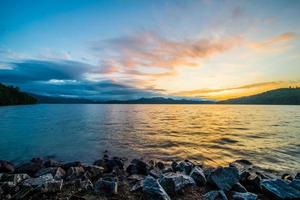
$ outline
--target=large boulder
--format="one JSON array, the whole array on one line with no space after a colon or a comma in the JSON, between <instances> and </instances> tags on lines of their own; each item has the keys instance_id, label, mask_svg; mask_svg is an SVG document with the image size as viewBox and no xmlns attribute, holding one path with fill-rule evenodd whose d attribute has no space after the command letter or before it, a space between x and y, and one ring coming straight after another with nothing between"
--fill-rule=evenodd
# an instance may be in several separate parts
<instances>
[{"instance_id":1,"label":"large boulder","mask_svg":"<svg viewBox=\"0 0 300 200\"><path fill-rule=\"evenodd\" d=\"M104 170L103 173L109 173L113 171L113 170L117 168L119 169L123 169L124 167L124 163L122 159L118 157L113 157L112 159L108 159L108 157L105 157L105 158L97 160L92 164L98 166L103 167Z\"/></svg>"},{"instance_id":2,"label":"large boulder","mask_svg":"<svg viewBox=\"0 0 300 200\"><path fill-rule=\"evenodd\" d=\"M47 174L51 173L53 175L54 179L59 180L64 178L66 174L65 170L63 168L59 167L50 167L46 168L43 168L38 171L35 175L35 177L37 177Z\"/></svg>"},{"instance_id":3,"label":"large boulder","mask_svg":"<svg viewBox=\"0 0 300 200\"><path fill-rule=\"evenodd\" d=\"M69 180L73 180L79 178L83 176L85 171L83 167L81 166L77 167L70 167L67 172L66 179Z\"/></svg>"},{"instance_id":4,"label":"large boulder","mask_svg":"<svg viewBox=\"0 0 300 200\"><path fill-rule=\"evenodd\" d=\"M255 200L257 199L257 195L253 193L248 192L244 193L238 192L233 192L232 199L235 200Z\"/></svg>"},{"instance_id":5,"label":"large boulder","mask_svg":"<svg viewBox=\"0 0 300 200\"><path fill-rule=\"evenodd\" d=\"M203 171L202 168L198 167L200 166L195 166L192 170L190 174L190 177L192 177L194 181L195 181L198 186L204 186L206 184L206 180L207 181Z\"/></svg>"},{"instance_id":6,"label":"large boulder","mask_svg":"<svg viewBox=\"0 0 300 200\"><path fill-rule=\"evenodd\" d=\"M110 177L103 177L105 178L100 178L95 184L95 190L97 193L101 193L116 194L118 193L118 180L116 178Z\"/></svg>"},{"instance_id":7,"label":"large boulder","mask_svg":"<svg viewBox=\"0 0 300 200\"><path fill-rule=\"evenodd\" d=\"M0 186L3 183L7 183L8 185L15 186L21 182L26 179L31 178L29 175L25 174L2 174L0 178Z\"/></svg>"},{"instance_id":8,"label":"large boulder","mask_svg":"<svg viewBox=\"0 0 300 200\"><path fill-rule=\"evenodd\" d=\"M155 180L152 176L147 176L144 181L143 184L143 190L144 194L146 197L146 199L167 200L171 200L167 193L166 192L158 182L159 181Z\"/></svg>"},{"instance_id":9,"label":"large boulder","mask_svg":"<svg viewBox=\"0 0 300 200\"><path fill-rule=\"evenodd\" d=\"M205 200L228 200L224 192L225 191L219 190L213 190L215 191L206 192L208 193L204 194L204 196L203 196Z\"/></svg>"},{"instance_id":10,"label":"large boulder","mask_svg":"<svg viewBox=\"0 0 300 200\"><path fill-rule=\"evenodd\" d=\"M148 175L150 167L148 164L143 161L139 159L136 159L132 160L130 165L126 168L126 172L131 175L134 174Z\"/></svg>"},{"instance_id":11,"label":"large boulder","mask_svg":"<svg viewBox=\"0 0 300 200\"><path fill-rule=\"evenodd\" d=\"M97 179L98 178L102 175L103 175L104 171L104 168L96 165L84 165L84 167L85 171L89 173L89 178L93 179Z\"/></svg>"},{"instance_id":12,"label":"large boulder","mask_svg":"<svg viewBox=\"0 0 300 200\"><path fill-rule=\"evenodd\" d=\"M241 184L239 183L237 183L233 185L232 188L233 191L238 192L244 193L248 192L246 188Z\"/></svg>"},{"instance_id":13,"label":"large boulder","mask_svg":"<svg viewBox=\"0 0 300 200\"><path fill-rule=\"evenodd\" d=\"M178 192L182 190L184 188L188 186L192 186L195 185L195 181L189 176L183 174L170 172L170 173L163 174L161 178L159 179L159 183L169 195L174 195Z\"/></svg>"},{"instance_id":14,"label":"large boulder","mask_svg":"<svg viewBox=\"0 0 300 200\"><path fill-rule=\"evenodd\" d=\"M300 191L289 185L287 183L280 179L274 179L270 180L263 180L261 183L261 187L264 194L272 198L279 199L300 199Z\"/></svg>"},{"instance_id":15,"label":"large boulder","mask_svg":"<svg viewBox=\"0 0 300 200\"><path fill-rule=\"evenodd\" d=\"M14 166L13 164L9 162L4 160L0 160L0 173L10 173L14 172Z\"/></svg>"},{"instance_id":16,"label":"large boulder","mask_svg":"<svg viewBox=\"0 0 300 200\"><path fill-rule=\"evenodd\" d=\"M216 186L220 189L225 191L229 191L232 187L234 184L238 183L239 179L239 177L238 170L234 167L218 167L218 168L212 171L209 176L208 181L212 184Z\"/></svg>"}]
</instances>

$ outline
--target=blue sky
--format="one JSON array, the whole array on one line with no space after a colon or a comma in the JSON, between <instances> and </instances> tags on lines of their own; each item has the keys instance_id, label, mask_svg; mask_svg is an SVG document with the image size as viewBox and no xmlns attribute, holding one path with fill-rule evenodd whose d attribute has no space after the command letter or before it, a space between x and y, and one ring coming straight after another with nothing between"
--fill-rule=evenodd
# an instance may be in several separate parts
<instances>
[{"instance_id":1,"label":"blue sky","mask_svg":"<svg viewBox=\"0 0 300 200\"><path fill-rule=\"evenodd\" d=\"M252 94L274 88L299 84L300 76L299 64L300 60L299 52L300 2L291 0L265 1L213 1L209 0L179 1L81 1L77 0L69 1L26 1L0 0L0 82L21 86L22 90L46 95L80 97L98 99L124 99L155 96L178 96L198 98L222 99Z\"/></svg>"}]
</instances>

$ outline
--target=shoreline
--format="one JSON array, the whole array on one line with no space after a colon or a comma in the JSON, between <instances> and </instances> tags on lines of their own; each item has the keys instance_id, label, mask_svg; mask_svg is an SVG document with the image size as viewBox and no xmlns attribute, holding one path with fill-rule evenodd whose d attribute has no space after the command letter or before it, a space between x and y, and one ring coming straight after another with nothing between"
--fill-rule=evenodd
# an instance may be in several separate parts
<instances>
[{"instance_id":1,"label":"shoreline","mask_svg":"<svg viewBox=\"0 0 300 200\"><path fill-rule=\"evenodd\" d=\"M178 162L145 161L140 159L134 159L127 164L124 158L111 157L104 153L104 157L95 161L91 164L86 164L79 161L65 163L50 159L34 158L29 161L15 166L11 162L0 160L0 199L84 199L88 200L97 199L161 199L165 200L172 199L188 199L192 200L197 199L230 199L243 199L247 200L262 199L300 199L300 172L295 175L287 174L280 175L262 171L257 168L249 160L238 160L231 163L227 166L208 167L185 160Z\"/></svg>"}]
</instances>

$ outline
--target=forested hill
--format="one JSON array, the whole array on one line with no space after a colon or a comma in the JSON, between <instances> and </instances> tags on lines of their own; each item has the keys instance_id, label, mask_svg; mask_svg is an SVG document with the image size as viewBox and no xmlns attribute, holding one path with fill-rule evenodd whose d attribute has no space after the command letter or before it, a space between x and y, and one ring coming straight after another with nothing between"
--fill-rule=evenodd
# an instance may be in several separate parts
<instances>
[{"instance_id":1,"label":"forested hill","mask_svg":"<svg viewBox=\"0 0 300 200\"><path fill-rule=\"evenodd\" d=\"M0 106L7 105L13 105L28 104L32 104L37 103L37 100L33 97L23 92L19 91L19 89L18 87L8 86L5 85L0 83Z\"/></svg>"},{"instance_id":2,"label":"forested hill","mask_svg":"<svg viewBox=\"0 0 300 200\"><path fill-rule=\"evenodd\" d=\"M282 105L300 105L300 88L280 88L282 89L277 89L250 96L243 97L221 101L217 103L224 104L261 104Z\"/></svg>"}]
</instances>

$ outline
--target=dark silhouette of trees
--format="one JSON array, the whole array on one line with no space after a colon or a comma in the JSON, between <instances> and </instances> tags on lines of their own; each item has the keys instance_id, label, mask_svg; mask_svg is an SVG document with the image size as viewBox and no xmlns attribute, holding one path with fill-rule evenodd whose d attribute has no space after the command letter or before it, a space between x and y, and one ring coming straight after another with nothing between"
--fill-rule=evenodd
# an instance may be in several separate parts
<instances>
[{"instance_id":1,"label":"dark silhouette of trees","mask_svg":"<svg viewBox=\"0 0 300 200\"><path fill-rule=\"evenodd\" d=\"M18 87L10 86L5 86L5 85L0 83L0 106L7 105L13 105L28 104L32 104L37 103L37 99L34 98L25 93L20 91Z\"/></svg>"}]
</instances>

